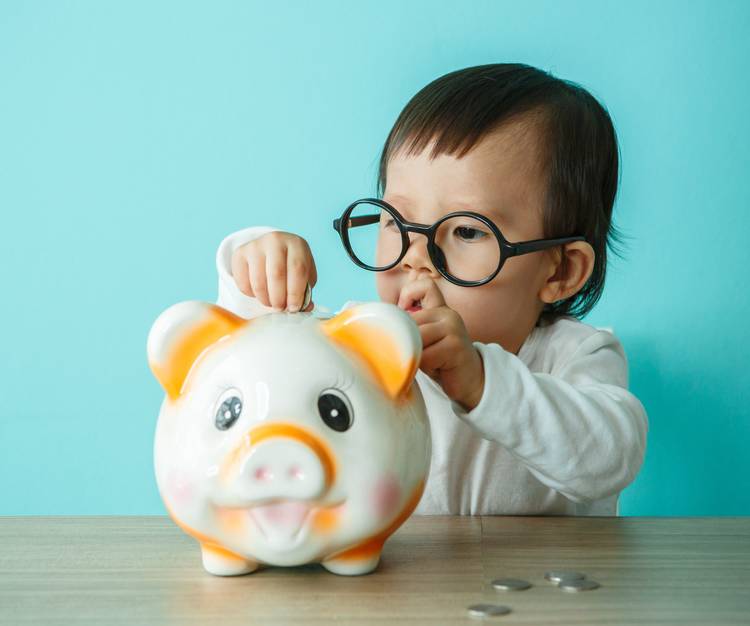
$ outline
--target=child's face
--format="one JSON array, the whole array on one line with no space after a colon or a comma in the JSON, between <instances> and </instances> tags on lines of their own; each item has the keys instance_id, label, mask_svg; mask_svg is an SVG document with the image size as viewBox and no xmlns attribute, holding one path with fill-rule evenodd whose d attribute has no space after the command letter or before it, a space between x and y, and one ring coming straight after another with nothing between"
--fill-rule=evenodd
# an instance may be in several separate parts
<instances>
[{"instance_id":1,"label":"child's face","mask_svg":"<svg viewBox=\"0 0 750 626\"><path fill-rule=\"evenodd\" d=\"M461 159L446 155L429 160L430 145L420 154L408 157L397 152L387 165L387 183L383 199L395 207L408 221L430 225L447 213L459 210L470 210L487 216L495 223L508 241L512 242L542 238L542 210L545 193L545 181L539 168L534 129L523 124L523 120L504 126L485 138ZM498 343L515 355L533 327L544 304L539 293L555 270L554 256L544 251L509 258L492 281L478 287L462 287L449 282L436 271L428 255L425 235L410 233L411 245L401 262L390 270L376 273L377 290L382 301L397 304L402 287L419 277L427 276L433 280L443 295L446 304L460 315L472 340L487 343Z\"/></svg>"}]
</instances>

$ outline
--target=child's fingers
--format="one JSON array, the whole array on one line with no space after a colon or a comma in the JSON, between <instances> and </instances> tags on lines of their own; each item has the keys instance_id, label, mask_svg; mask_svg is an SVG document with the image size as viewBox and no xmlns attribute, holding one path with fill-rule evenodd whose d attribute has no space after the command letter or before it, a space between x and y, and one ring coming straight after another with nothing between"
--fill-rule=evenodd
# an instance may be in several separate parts
<instances>
[{"instance_id":1,"label":"child's fingers","mask_svg":"<svg viewBox=\"0 0 750 626\"><path fill-rule=\"evenodd\" d=\"M417 303L421 298L421 291L418 291L415 287L415 283L408 283L401 288L397 304L400 309L407 310Z\"/></svg>"},{"instance_id":2,"label":"child's fingers","mask_svg":"<svg viewBox=\"0 0 750 626\"><path fill-rule=\"evenodd\" d=\"M239 290L244 294L251 297L254 295L249 276L248 261L243 255L239 253L232 254L231 263L232 276Z\"/></svg>"},{"instance_id":3,"label":"child's fingers","mask_svg":"<svg viewBox=\"0 0 750 626\"><path fill-rule=\"evenodd\" d=\"M317 282L317 272L315 262L311 252L308 246L310 266L309 271L308 281L311 287L315 286Z\"/></svg>"},{"instance_id":4,"label":"child's fingers","mask_svg":"<svg viewBox=\"0 0 750 626\"><path fill-rule=\"evenodd\" d=\"M436 377L441 369L445 366L446 362L445 350L441 339L439 341L423 349L419 367L432 378Z\"/></svg>"},{"instance_id":5,"label":"child's fingers","mask_svg":"<svg viewBox=\"0 0 750 626\"><path fill-rule=\"evenodd\" d=\"M400 293L398 303L399 308L406 310L412 308L415 304L423 309L428 309L446 305L442 294L434 281L426 276L403 286Z\"/></svg>"},{"instance_id":6,"label":"child's fingers","mask_svg":"<svg viewBox=\"0 0 750 626\"><path fill-rule=\"evenodd\" d=\"M289 257L292 257L305 266L306 282L309 282L311 287L314 287L317 282L317 272L315 262L311 250L307 241L300 237L296 236L288 243Z\"/></svg>"},{"instance_id":7,"label":"child's fingers","mask_svg":"<svg viewBox=\"0 0 750 626\"><path fill-rule=\"evenodd\" d=\"M439 321L435 322L431 322L417 326L418 327L422 340L423 350L441 340L446 336L445 327L443 323Z\"/></svg>"},{"instance_id":8,"label":"child's fingers","mask_svg":"<svg viewBox=\"0 0 750 626\"><path fill-rule=\"evenodd\" d=\"M259 302L265 306L270 306L267 290L266 267L266 262L265 255L260 253L252 254L248 254L248 264L251 286L254 295Z\"/></svg>"},{"instance_id":9,"label":"child's fingers","mask_svg":"<svg viewBox=\"0 0 750 626\"><path fill-rule=\"evenodd\" d=\"M285 246L283 247L274 247L266 252L266 271L268 295L270 305L276 310L282 311L286 308L287 294L287 251Z\"/></svg>"},{"instance_id":10,"label":"child's fingers","mask_svg":"<svg viewBox=\"0 0 750 626\"><path fill-rule=\"evenodd\" d=\"M263 305L281 311L288 308L295 311L300 309L304 303L307 285L314 286L317 281L317 272L309 246L305 240L295 235L279 232L272 232L240 248L232 255L231 264L233 277L239 290L247 296L254 297ZM308 311L315 306L310 302L303 310Z\"/></svg>"},{"instance_id":11,"label":"child's fingers","mask_svg":"<svg viewBox=\"0 0 750 626\"><path fill-rule=\"evenodd\" d=\"M302 307L308 282L309 266L303 250L290 246L287 255L287 308L293 312L299 311Z\"/></svg>"}]
</instances>

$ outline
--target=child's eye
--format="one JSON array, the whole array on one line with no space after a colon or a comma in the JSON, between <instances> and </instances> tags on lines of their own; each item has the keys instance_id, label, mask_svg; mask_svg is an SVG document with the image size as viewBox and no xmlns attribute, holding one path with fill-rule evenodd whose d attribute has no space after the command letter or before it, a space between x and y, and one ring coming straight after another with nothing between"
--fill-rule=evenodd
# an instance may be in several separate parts
<instances>
[{"instance_id":1,"label":"child's eye","mask_svg":"<svg viewBox=\"0 0 750 626\"><path fill-rule=\"evenodd\" d=\"M473 227L465 226L460 226L455 228L454 233L458 237L466 241L477 241L481 239L488 234Z\"/></svg>"},{"instance_id":2,"label":"child's eye","mask_svg":"<svg viewBox=\"0 0 750 626\"><path fill-rule=\"evenodd\" d=\"M384 228L397 228L395 222L396 221L392 218L387 218L389 219L386 219L384 224Z\"/></svg>"}]
</instances>

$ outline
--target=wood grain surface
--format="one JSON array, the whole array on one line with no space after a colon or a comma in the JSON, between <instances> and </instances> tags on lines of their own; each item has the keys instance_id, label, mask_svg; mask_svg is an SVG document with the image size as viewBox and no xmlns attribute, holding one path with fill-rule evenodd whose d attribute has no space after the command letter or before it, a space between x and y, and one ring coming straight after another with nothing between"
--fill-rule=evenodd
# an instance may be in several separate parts
<instances>
[{"instance_id":1,"label":"wood grain surface","mask_svg":"<svg viewBox=\"0 0 750 626\"><path fill-rule=\"evenodd\" d=\"M0 517L0 624L10 624L243 624L474 624L478 622L512 624L750 624L750 518L552 517L412 517L387 541L379 567L371 575L340 577L315 564L291 568L270 567L242 577L219 578L202 569L198 544L163 516L73 516L69 517ZM543 579L549 569L577 569L603 585L598 590L575 593L565 592ZM469 616L467 606L478 603L504 604L513 610L507 615L481 619ZM534 584L528 591L496 592L489 582L500 577L523 578Z\"/></svg>"}]
</instances>

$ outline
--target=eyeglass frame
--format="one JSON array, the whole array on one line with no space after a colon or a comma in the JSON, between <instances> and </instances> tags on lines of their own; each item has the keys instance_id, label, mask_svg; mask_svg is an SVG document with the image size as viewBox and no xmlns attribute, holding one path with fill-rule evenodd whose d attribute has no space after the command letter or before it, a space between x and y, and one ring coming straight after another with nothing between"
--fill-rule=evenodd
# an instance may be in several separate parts
<instances>
[{"instance_id":1,"label":"eyeglass frame","mask_svg":"<svg viewBox=\"0 0 750 626\"><path fill-rule=\"evenodd\" d=\"M354 263L358 266L371 271L386 271L396 266L406 254L411 243L407 232L414 232L427 236L427 248L429 256L435 268L447 281L460 286L471 287L484 285L494 279L500 271L508 258L542 250L577 241L586 241L584 236L573 236L558 238L545 238L512 243L507 241L493 221L481 214L469 211L456 211L442 217L431 225L427 225L408 221L391 205L385 201L377 198L362 198L351 203L344 211L340 217L333 220L333 228L337 231L348 254ZM500 247L500 260L494 272L484 279L475 281L467 281L450 275L441 259L445 256L435 242L435 235L439 226L448 219L462 216L471 217L483 223L493 232ZM356 206L366 202L379 206L393 216L401 234L402 248L401 253L395 261L384 267L371 266L361 261L353 252L348 235L349 228L364 225L372 224L380 220L380 215L366 216L351 218L349 216ZM347 221L351 224L346 228L342 227Z\"/></svg>"}]
</instances>

